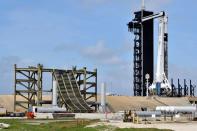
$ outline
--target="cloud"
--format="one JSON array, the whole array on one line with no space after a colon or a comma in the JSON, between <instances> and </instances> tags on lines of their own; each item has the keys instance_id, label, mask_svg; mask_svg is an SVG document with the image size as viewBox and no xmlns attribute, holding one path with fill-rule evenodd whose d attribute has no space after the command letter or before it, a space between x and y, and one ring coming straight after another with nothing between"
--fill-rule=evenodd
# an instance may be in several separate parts
<instances>
[{"instance_id":1,"label":"cloud","mask_svg":"<svg viewBox=\"0 0 197 131\"><path fill-rule=\"evenodd\" d=\"M120 57L120 56L117 55L118 53L116 55L115 51L114 51L108 47L103 43L105 42L100 41L98 42L94 45L87 47L83 49L82 49L81 53L85 59L86 58L94 61L97 61L97 63L102 64L121 64L119 63L123 62Z\"/></svg>"},{"instance_id":2,"label":"cloud","mask_svg":"<svg viewBox=\"0 0 197 131\"><path fill-rule=\"evenodd\" d=\"M124 59L123 55L127 54L129 52L130 54L130 48L128 44L123 44L118 48L112 47L108 47L106 43L103 41L99 41L94 44L60 44L54 47L53 51L56 53L58 52L61 53L67 52L71 52L77 55L82 57L84 59L88 59L86 60L91 61L100 65L106 64L113 65L123 64L127 63Z\"/></svg>"},{"instance_id":3,"label":"cloud","mask_svg":"<svg viewBox=\"0 0 197 131\"><path fill-rule=\"evenodd\" d=\"M54 52L65 53L69 51L77 56L81 58L78 62L78 63L82 63L87 64L90 66L94 65L98 70L98 84L99 88L102 82L106 82L108 87L107 91L119 94L130 95L132 94L132 75L133 77L131 63L130 57L129 59L125 59L125 56L129 55L132 51L130 50L132 46L129 44L123 44L118 47L111 47L106 43L101 40L93 44L62 44L58 45L54 48Z\"/></svg>"},{"instance_id":4,"label":"cloud","mask_svg":"<svg viewBox=\"0 0 197 131\"><path fill-rule=\"evenodd\" d=\"M96 44L92 45L89 46L83 49L82 48L81 54L83 57L98 64L98 71L100 72L99 77L99 84L102 82L106 82L108 87L107 91L110 92L116 93L118 94L131 95L133 91L132 86L132 72L131 61L130 59L128 60L123 57L131 52L129 47L132 45L130 45L128 48L128 44L122 44L119 48L109 47L106 43L102 41L98 41Z\"/></svg>"}]
</instances>

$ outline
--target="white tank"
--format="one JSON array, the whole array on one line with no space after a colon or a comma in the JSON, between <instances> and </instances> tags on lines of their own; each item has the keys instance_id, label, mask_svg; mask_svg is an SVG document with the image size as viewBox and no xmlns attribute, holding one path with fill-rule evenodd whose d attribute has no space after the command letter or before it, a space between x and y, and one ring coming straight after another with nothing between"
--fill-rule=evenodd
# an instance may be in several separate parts
<instances>
[{"instance_id":1,"label":"white tank","mask_svg":"<svg viewBox=\"0 0 197 131\"><path fill-rule=\"evenodd\" d=\"M173 112L175 111L174 107L170 106L170 110L168 111Z\"/></svg>"},{"instance_id":2,"label":"white tank","mask_svg":"<svg viewBox=\"0 0 197 131\"><path fill-rule=\"evenodd\" d=\"M43 107L33 106L31 112L38 113L66 113L67 111L67 109L66 108L52 107Z\"/></svg>"},{"instance_id":3,"label":"white tank","mask_svg":"<svg viewBox=\"0 0 197 131\"><path fill-rule=\"evenodd\" d=\"M156 109L156 111L160 111L171 112L176 112L174 113L181 112L179 113L184 112L191 113L197 111L197 108L194 106L157 106Z\"/></svg>"},{"instance_id":4,"label":"white tank","mask_svg":"<svg viewBox=\"0 0 197 131\"><path fill-rule=\"evenodd\" d=\"M161 116L161 111L135 111L136 115L139 116L144 116L145 118L145 116L149 117L154 115L157 116Z\"/></svg>"},{"instance_id":5,"label":"white tank","mask_svg":"<svg viewBox=\"0 0 197 131\"><path fill-rule=\"evenodd\" d=\"M55 80L53 80L53 84L52 93L52 106L55 106L53 107L57 106L57 81Z\"/></svg>"},{"instance_id":6,"label":"white tank","mask_svg":"<svg viewBox=\"0 0 197 131\"><path fill-rule=\"evenodd\" d=\"M178 106L180 107L176 106L175 105L174 110L177 112L195 112L196 111L196 107L194 106Z\"/></svg>"},{"instance_id":7,"label":"white tank","mask_svg":"<svg viewBox=\"0 0 197 131\"><path fill-rule=\"evenodd\" d=\"M106 112L106 83L101 83L101 102L102 112Z\"/></svg>"}]
</instances>

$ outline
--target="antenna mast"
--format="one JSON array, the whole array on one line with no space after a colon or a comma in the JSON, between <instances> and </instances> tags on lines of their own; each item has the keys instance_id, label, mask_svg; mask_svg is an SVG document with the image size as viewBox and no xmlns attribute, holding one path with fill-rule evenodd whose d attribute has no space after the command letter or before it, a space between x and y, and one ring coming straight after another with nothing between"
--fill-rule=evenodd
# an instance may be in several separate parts
<instances>
[{"instance_id":1,"label":"antenna mast","mask_svg":"<svg viewBox=\"0 0 197 131\"><path fill-rule=\"evenodd\" d=\"M145 10L145 0L142 0L141 9L144 10Z\"/></svg>"}]
</instances>

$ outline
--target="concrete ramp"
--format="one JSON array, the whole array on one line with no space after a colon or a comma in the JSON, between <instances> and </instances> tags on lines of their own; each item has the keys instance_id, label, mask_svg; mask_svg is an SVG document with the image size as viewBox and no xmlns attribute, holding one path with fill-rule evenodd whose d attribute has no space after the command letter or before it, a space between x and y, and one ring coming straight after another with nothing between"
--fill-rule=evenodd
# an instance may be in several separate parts
<instances>
[{"instance_id":1,"label":"concrete ramp","mask_svg":"<svg viewBox=\"0 0 197 131\"><path fill-rule=\"evenodd\" d=\"M57 70L54 73L54 75L57 81L58 85L58 87L59 95L62 100L67 107L73 112L78 113L86 113L94 111L91 109L83 98L81 94L80 89L79 87L73 71Z\"/></svg>"}]
</instances>

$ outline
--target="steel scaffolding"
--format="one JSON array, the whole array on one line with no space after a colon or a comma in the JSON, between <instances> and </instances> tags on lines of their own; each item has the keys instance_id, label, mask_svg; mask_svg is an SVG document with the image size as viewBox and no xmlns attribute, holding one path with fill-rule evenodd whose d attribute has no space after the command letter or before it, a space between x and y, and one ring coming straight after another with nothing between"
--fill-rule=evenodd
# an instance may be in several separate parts
<instances>
[{"instance_id":1,"label":"steel scaffolding","mask_svg":"<svg viewBox=\"0 0 197 131\"><path fill-rule=\"evenodd\" d=\"M171 84L172 90L171 97L184 97L188 96L193 97L195 96L195 93L196 85L193 84L191 80L189 80L189 84L187 84L187 80L185 78L184 81L183 85L181 85L180 79L178 79L177 84L177 85L176 87L172 78L171 80Z\"/></svg>"},{"instance_id":2,"label":"steel scaffolding","mask_svg":"<svg viewBox=\"0 0 197 131\"><path fill-rule=\"evenodd\" d=\"M16 107L18 106L27 109L31 106L38 105L36 106L40 106L43 104L48 103L48 101L43 101L43 95L42 97L43 92L51 92L51 90L43 90L43 73L46 72L52 74L52 70L50 69L44 69L42 65L40 64L36 65L38 66L36 67L20 68L19 69L15 63L14 68L14 91L14 111L16 111ZM20 98L21 97L23 98Z\"/></svg>"},{"instance_id":3,"label":"steel scaffolding","mask_svg":"<svg viewBox=\"0 0 197 131\"><path fill-rule=\"evenodd\" d=\"M43 77L43 73L47 73L52 76L51 77L51 81L53 81L54 77L54 71L60 70L62 69L50 69L42 68L44 67L40 64L39 64L35 67L30 66L26 68L18 68L16 64L14 66L14 111L17 111L17 107L23 108L23 109L27 110L29 107L34 106L41 106L44 104L51 104L51 100L44 100L43 98L43 94L46 93L51 93L52 91L52 86L51 89L45 90L43 88ZM97 99L97 68L93 71L88 71L85 67L82 69L76 69L76 67L71 70L63 70L66 71L73 71L77 80L77 82L79 85L80 90L83 97L91 106L95 106L95 111L97 108L97 103L96 105ZM66 107L66 103L61 103L64 102L60 99L58 99L58 104L62 106L65 105Z\"/></svg>"}]
</instances>

